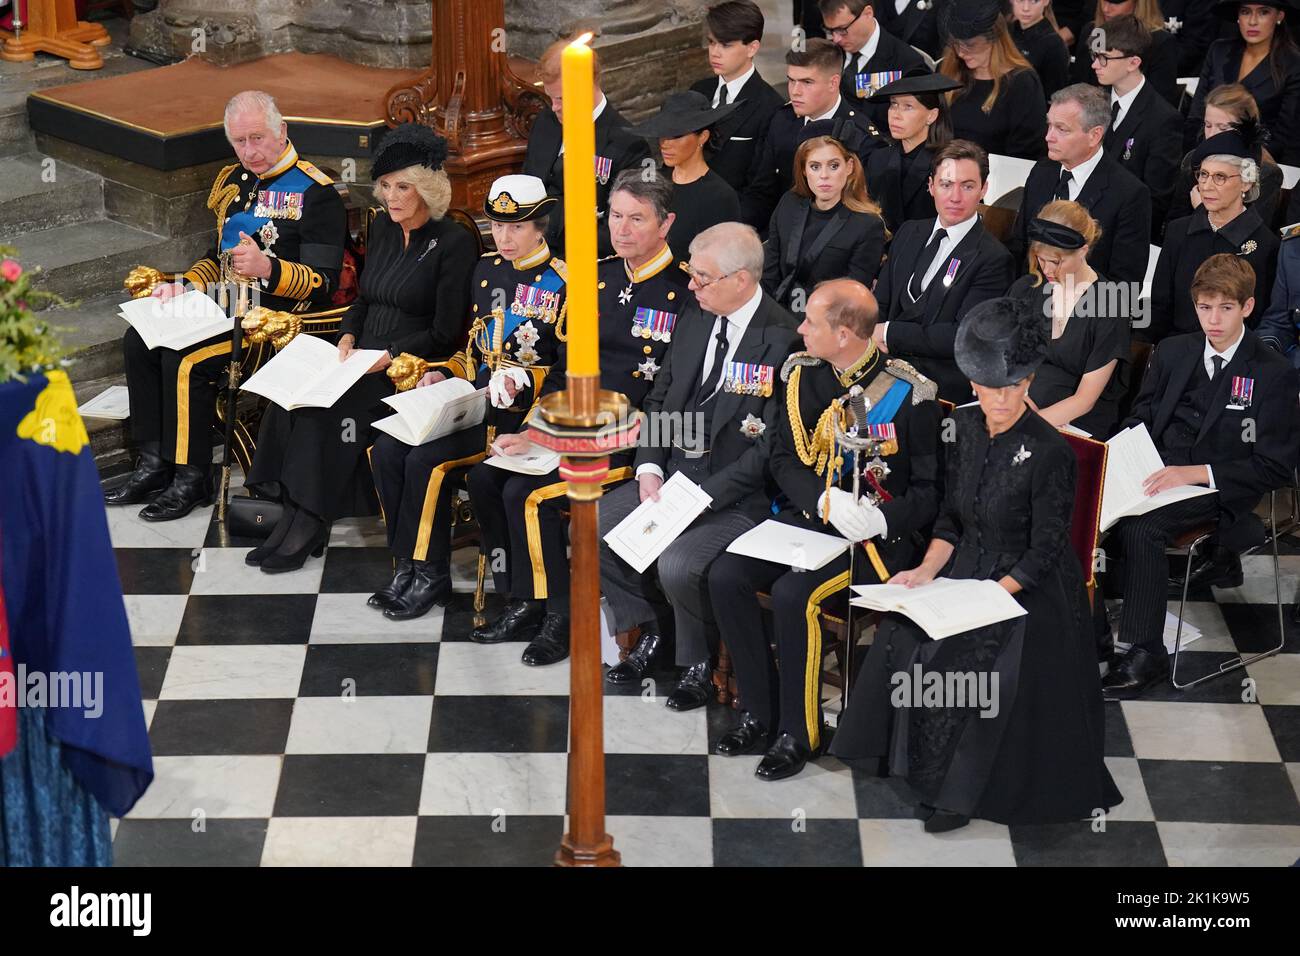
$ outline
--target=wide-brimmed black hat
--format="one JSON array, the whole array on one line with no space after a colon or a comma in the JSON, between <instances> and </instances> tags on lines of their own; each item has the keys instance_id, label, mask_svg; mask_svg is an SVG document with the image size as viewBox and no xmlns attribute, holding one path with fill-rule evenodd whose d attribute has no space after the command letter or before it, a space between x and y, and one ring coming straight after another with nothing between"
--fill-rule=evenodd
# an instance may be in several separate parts
<instances>
[{"instance_id":1,"label":"wide-brimmed black hat","mask_svg":"<svg viewBox=\"0 0 1300 956\"><path fill-rule=\"evenodd\" d=\"M1084 247L1087 243L1086 237L1071 227L1044 219L1036 217L1030 221L1027 232L1028 240L1053 248L1067 250L1076 250Z\"/></svg>"},{"instance_id":2,"label":"wide-brimmed black hat","mask_svg":"<svg viewBox=\"0 0 1300 956\"><path fill-rule=\"evenodd\" d=\"M484 201L484 212L489 219L500 222L519 222L530 221L548 213L558 200L547 194L543 181L537 177L521 173L500 177L493 182Z\"/></svg>"},{"instance_id":3,"label":"wide-brimmed black hat","mask_svg":"<svg viewBox=\"0 0 1300 956\"><path fill-rule=\"evenodd\" d=\"M703 130L722 120L738 107L739 103L721 104L716 108L712 107L710 98L696 91L671 93L665 100L658 114L640 124L629 128L629 132L648 139L672 139Z\"/></svg>"},{"instance_id":4,"label":"wide-brimmed black hat","mask_svg":"<svg viewBox=\"0 0 1300 956\"><path fill-rule=\"evenodd\" d=\"M891 96L902 95L937 94L960 88L960 82L943 74L914 70L903 77L886 85L867 98L867 102L878 102L887 101Z\"/></svg>"},{"instance_id":5,"label":"wide-brimmed black hat","mask_svg":"<svg viewBox=\"0 0 1300 956\"><path fill-rule=\"evenodd\" d=\"M1268 133L1257 120L1248 116L1235 123L1231 127L1204 140L1193 149L1189 155L1191 166L1194 170L1207 157L1215 155L1226 155L1252 159L1257 163L1261 162L1263 145Z\"/></svg>"},{"instance_id":6,"label":"wide-brimmed black hat","mask_svg":"<svg viewBox=\"0 0 1300 956\"><path fill-rule=\"evenodd\" d=\"M434 170L441 169L448 154L448 141L433 131L430 127L409 122L400 125L385 134L376 147L372 157L371 175L372 180L388 173L414 166L424 166Z\"/></svg>"},{"instance_id":7,"label":"wide-brimmed black hat","mask_svg":"<svg viewBox=\"0 0 1300 956\"><path fill-rule=\"evenodd\" d=\"M1019 382L1034 372L1045 358L1047 346L1046 320L1040 308L1035 308L1030 299L1005 296L985 301L975 306L963 319L957 331L954 346L955 360L962 373L975 384L991 388L1002 388Z\"/></svg>"},{"instance_id":8,"label":"wide-brimmed black hat","mask_svg":"<svg viewBox=\"0 0 1300 956\"><path fill-rule=\"evenodd\" d=\"M1214 12L1224 19L1235 20L1239 6L1247 3L1268 6L1291 13L1300 12L1300 7L1292 0L1220 0L1214 6Z\"/></svg>"},{"instance_id":9,"label":"wide-brimmed black hat","mask_svg":"<svg viewBox=\"0 0 1300 956\"><path fill-rule=\"evenodd\" d=\"M1002 13L1003 7L1001 0L962 0L948 4L941 15L941 33L947 40L966 41L982 36L989 37L994 36L997 22Z\"/></svg>"}]
</instances>

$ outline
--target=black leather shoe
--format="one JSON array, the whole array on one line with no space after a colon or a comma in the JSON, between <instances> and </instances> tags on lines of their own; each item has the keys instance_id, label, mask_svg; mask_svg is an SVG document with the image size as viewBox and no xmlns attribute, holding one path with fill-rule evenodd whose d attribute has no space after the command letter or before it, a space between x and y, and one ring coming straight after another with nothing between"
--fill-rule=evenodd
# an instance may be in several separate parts
<instances>
[{"instance_id":1,"label":"black leather shoe","mask_svg":"<svg viewBox=\"0 0 1300 956\"><path fill-rule=\"evenodd\" d=\"M612 684L626 684L638 682L644 674L661 663L667 642L655 631L643 631L634 648L625 659L611 668L606 675L606 680Z\"/></svg>"},{"instance_id":2,"label":"black leather shoe","mask_svg":"<svg viewBox=\"0 0 1300 956\"><path fill-rule=\"evenodd\" d=\"M494 622L474 629L470 636L472 641L486 644L530 638L545 616L545 602L538 600L522 600L511 602Z\"/></svg>"},{"instance_id":3,"label":"black leather shoe","mask_svg":"<svg viewBox=\"0 0 1300 956\"><path fill-rule=\"evenodd\" d=\"M749 712L742 710L740 715L741 721L740 725L723 735L717 745L715 753L726 756L733 756L763 752L770 748L773 742L774 736L768 729Z\"/></svg>"},{"instance_id":4,"label":"black leather shoe","mask_svg":"<svg viewBox=\"0 0 1300 956\"><path fill-rule=\"evenodd\" d=\"M1242 586L1244 579L1243 571L1239 555L1227 549L1216 548L1213 555L1198 561L1193 565L1188 586L1189 592L1211 587L1234 588ZM1169 588L1176 596L1181 597L1183 582L1181 578L1169 578Z\"/></svg>"},{"instance_id":5,"label":"black leather shoe","mask_svg":"<svg viewBox=\"0 0 1300 956\"><path fill-rule=\"evenodd\" d=\"M409 584L392 606L384 610L384 616L390 620L399 621L409 620L423 616L434 606L444 606L449 602L452 592L452 585L449 566L440 568L427 561L414 561Z\"/></svg>"},{"instance_id":6,"label":"black leather shoe","mask_svg":"<svg viewBox=\"0 0 1300 956\"><path fill-rule=\"evenodd\" d=\"M956 812L939 809L935 809L932 815L925 820L924 830L929 833L940 833L949 832L967 826L970 822L970 817Z\"/></svg>"},{"instance_id":7,"label":"black leather shoe","mask_svg":"<svg viewBox=\"0 0 1300 956\"><path fill-rule=\"evenodd\" d=\"M521 659L526 666L544 666L560 662L569 656L569 617L554 613L546 613L536 637L524 650Z\"/></svg>"},{"instance_id":8,"label":"black leather shoe","mask_svg":"<svg viewBox=\"0 0 1300 956\"><path fill-rule=\"evenodd\" d=\"M807 763L816 755L790 734L782 733L765 753L754 774L761 779L772 781L791 777L802 771Z\"/></svg>"},{"instance_id":9,"label":"black leather shoe","mask_svg":"<svg viewBox=\"0 0 1300 956\"><path fill-rule=\"evenodd\" d=\"M397 603L398 599L410 583L414 567L413 559L399 558L396 563L394 575L389 584L381 588L369 597L366 604L373 608L384 610L393 607Z\"/></svg>"},{"instance_id":10,"label":"black leather shoe","mask_svg":"<svg viewBox=\"0 0 1300 956\"><path fill-rule=\"evenodd\" d=\"M1169 677L1169 659L1166 653L1153 653L1136 644L1113 666L1102 682L1103 695L1108 700L1122 700L1138 698L1147 688Z\"/></svg>"},{"instance_id":11,"label":"black leather shoe","mask_svg":"<svg viewBox=\"0 0 1300 956\"><path fill-rule=\"evenodd\" d=\"M176 465L174 477L168 487L138 513L142 519L154 522L176 520L187 515L197 507L213 505L213 494L207 470L188 465Z\"/></svg>"},{"instance_id":12,"label":"black leather shoe","mask_svg":"<svg viewBox=\"0 0 1300 956\"><path fill-rule=\"evenodd\" d=\"M919 803L914 812L914 818L921 821L927 821L936 814L936 808L926 803Z\"/></svg>"},{"instance_id":13,"label":"black leather shoe","mask_svg":"<svg viewBox=\"0 0 1300 956\"><path fill-rule=\"evenodd\" d=\"M122 484L104 494L105 504L112 505L124 505L137 504L151 499L168 487L172 480L173 472L172 465L160 457L158 443L146 443L141 446L135 469Z\"/></svg>"},{"instance_id":14,"label":"black leather shoe","mask_svg":"<svg viewBox=\"0 0 1300 956\"><path fill-rule=\"evenodd\" d=\"M681 712L692 710L706 705L713 693L710 664L706 661L690 666L682 675L676 688L669 696L665 707Z\"/></svg>"}]
</instances>

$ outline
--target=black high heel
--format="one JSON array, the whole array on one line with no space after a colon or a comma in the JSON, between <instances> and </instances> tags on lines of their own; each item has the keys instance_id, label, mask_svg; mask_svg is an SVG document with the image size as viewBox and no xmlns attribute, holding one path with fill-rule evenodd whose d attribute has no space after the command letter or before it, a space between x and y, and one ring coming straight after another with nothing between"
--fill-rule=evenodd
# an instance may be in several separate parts
<instances>
[{"instance_id":1,"label":"black high heel","mask_svg":"<svg viewBox=\"0 0 1300 956\"><path fill-rule=\"evenodd\" d=\"M330 534L331 524L300 508L294 515L292 527L276 551L263 559L260 568L265 573L278 573L302 569L308 555L319 557L323 554ZM296 541L305 542L295 550L291 544Z\"/></svg>"},{"instance_id":2,"label":"black high heel","mask_svg":"<svg viewBox=\"0 0 1300 956\"><path fill-rule=\"evenodd\" d=\"M263 545L254 548L245 555L245 563L250 566L260 566L266 558L277 551L287 535L297 510L291 503L285 502L281 517Z\"/></svg>"}]
</instances>

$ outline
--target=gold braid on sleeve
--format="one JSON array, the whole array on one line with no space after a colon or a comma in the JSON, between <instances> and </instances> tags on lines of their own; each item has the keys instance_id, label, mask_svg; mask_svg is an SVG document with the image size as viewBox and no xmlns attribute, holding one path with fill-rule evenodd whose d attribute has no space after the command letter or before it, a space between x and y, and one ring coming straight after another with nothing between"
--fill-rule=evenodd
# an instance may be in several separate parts
<instances>
[{"instance_id":1,"label":"gold braid on sleeve","mask_svg":"<svg viewBox=\"0 0 1300 956\"><path fill-rule=\"evenodd\" d=\"M819 475L825 474L826 492L832 487L835 474L843 467L843 456L837 453L836 430L837 419L845 413L838 403L833 402L822 413L811 432L805 429L799 406L799 383L803 367L797 365L791 371L787 381L786 400L787 413L797 455L802 463ZM823 524L827 524L828 518L823 517Z\"/></svg>"}]
</instances>

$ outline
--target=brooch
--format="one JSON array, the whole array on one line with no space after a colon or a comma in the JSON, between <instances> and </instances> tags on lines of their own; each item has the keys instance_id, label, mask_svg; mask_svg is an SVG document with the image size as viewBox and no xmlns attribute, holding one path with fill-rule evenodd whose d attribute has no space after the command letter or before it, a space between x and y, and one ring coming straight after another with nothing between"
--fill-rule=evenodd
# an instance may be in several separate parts
<instances>
[{"instance_id":1,"label":"brooch","mask_svg":"<svg viewBox=\"0 0 1300 956\"><path fill-rule=\"evenodd\" d=\"M633 295L632 285L630 283L629 286L619 292L618 297L619 303L622 305L626 305L630 303Z\"/></svg>"},{"instance_id":2,"label":"brooch","mask_svg":"<svg viewBox=\"0 0 1300 956\"><path fill-rule=\"evenodd\" d=\"M417 259L417 262L421 261L431 252L435 249L438 243L438 239L435 237L430 239L427 248L420 255Z\"/></svg>"},{"instance_id":3,"label":"brooch","mask_svg":"<svg viewBox=\"0 0 1300 956\"><path fill-rule=\"evenodd\" d=\"M1249 255L1256 251L1258 247L1257 241L1249 239L1240 247L1240 254L1245 255Z\"/></svg>"},{"instance_id":4,"label":"brooch","mask_svg":"<svg viewBox=\"0 0 1300 956\"><path fill-rule=\"evenodd\" d=\"M1122 159L1126 161L1130 159L1132 154L1132 150L1135 140L1134 138L1129 138L1126 142L1124 151L1122 157Z\"/></svg>"},{"instance_id":5,"label":"brooch","mask_svg":"<svg viewBox=\"0 0 1300 956\"><path fill-rule=\"evenodd\" d=\"M1022 464L1031 457L1032 452L1028 451L1022 443L1018 452L1014 455L1012 460L1013 464L1017 466Z\"/></svg>"},{"instance_id":6,"label":"brooch","mask_svg":"<svg viewBox=\"0 0 1300 956\"><path fill-rule=\"evenodd\" d=\"M638 370L646 381L653 381L656 373L659 371L660 367L655 361L653 356L648 356L645 361L638 366Z\"/></svg>"},{"instance_id":7,"label":"brooch","mask_svg":"<svg viewBox=\"0 0 1300 956\"><path fill-rule=\"evenodd\" d=\"M762 435L765 430L766 426L764 422L752 414L748 414L740 426L741 433L746 437L756 439Z\"/></svg>"}]
</instances>

